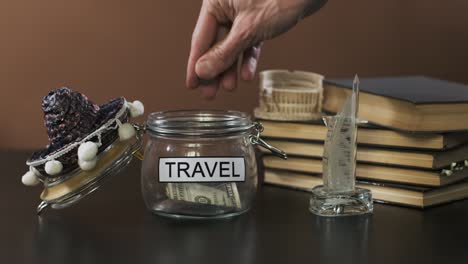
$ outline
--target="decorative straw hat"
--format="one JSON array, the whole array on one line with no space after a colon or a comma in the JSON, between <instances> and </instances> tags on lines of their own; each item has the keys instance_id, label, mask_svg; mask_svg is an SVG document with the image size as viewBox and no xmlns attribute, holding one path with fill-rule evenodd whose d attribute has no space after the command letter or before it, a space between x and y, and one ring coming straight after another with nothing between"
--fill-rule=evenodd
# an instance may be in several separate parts
<instances>
[{"instance_id":1,"label":"decorative straw hat","mask_svg":"<svg viewBox=\"0 0 468 264\"><path fill-rule=\"evenodd\" d=\"M134 126L128 123L129 117L135 117L143 114L144 110L143 104L137 100L132 103L127 102L123 97L116 98L103 105L99 106L89 101L87 97L66 87L63 87L52 91L43 98L42 107L44 114L44 120L48 135L49 143L45 148L34 152L26 164L31 168L22 178L23 184L30 186L36 185L40 182L52 182L57 179L78 170L87 171L94 169L98 161L98 155L118 139L124 141L134 137L136 133Z\"/></svg>"},{"instance_id":2,"label":"decorative straw hat","mask_svg":"<svg viewBox=\"0 0 468 264\"><path fill-rule=\"evenodd\" d=\"M309 72L299 71L277 70L268 70L260 73L260 87L259 106L254 111L255 116L262 119L299 121L316 120L321 118L323 91L322 81L324 77L321 75Z\"/></svg>"}]
</instances>

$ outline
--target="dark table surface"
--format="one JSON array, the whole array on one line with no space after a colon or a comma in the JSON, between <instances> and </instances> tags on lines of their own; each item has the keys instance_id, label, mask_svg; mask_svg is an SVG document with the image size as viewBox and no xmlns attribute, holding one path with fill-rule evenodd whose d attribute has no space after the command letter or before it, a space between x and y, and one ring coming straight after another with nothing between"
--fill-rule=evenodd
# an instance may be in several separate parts
<instances>
[{"instance_id":1,"label":"dark table surface","mask_svg":"<svg viewBox=\"0 0 468 264\"><path fill-rule=\"evenodd\" d=\"M260 191L254 208L246 214L230 220L197 222L175 221L156 216L146 210L140 194L139 173L139 162L134 161L128 169L105 184L102 189L73 206L62 210L48 210L39 218L34 213L39 200L40 187L31 188L21 185L20 178L26 169L25 162L28 152L0 151L1 168L3 180L0 191L0 263L204 263L351 263L468 263L468 201L457 202L423 211L387 205L375 204L374 215L342 218L323 218L315 216L308 212L308 194L269 186L265 186Z\"/></svg>"}]
</instances>

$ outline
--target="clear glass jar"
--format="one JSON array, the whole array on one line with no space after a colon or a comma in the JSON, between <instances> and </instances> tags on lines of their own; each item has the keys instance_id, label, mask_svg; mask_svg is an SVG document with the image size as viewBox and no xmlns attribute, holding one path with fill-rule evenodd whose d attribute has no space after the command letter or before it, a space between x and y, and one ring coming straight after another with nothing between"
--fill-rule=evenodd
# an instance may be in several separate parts
<instances>
[{"instance_id":1,"label":"clear glass jar","mask_svg":"<svg viewBox=\"0 0 468 264\"><path fill-rule=\"evenodd\" d=\"M142 194L147 207L151 211L159 215L180 218L221 218L233 216L249 211L253 203L257 188L257 167L253 145L265 143L259 137L258 125L252 121L248 115L240 112L232 111L200 110L189 110L187 111L172 111L152 113L148 118L147 125L148 142L146 146L142 168Z\"/></svg>"}]
</instances>

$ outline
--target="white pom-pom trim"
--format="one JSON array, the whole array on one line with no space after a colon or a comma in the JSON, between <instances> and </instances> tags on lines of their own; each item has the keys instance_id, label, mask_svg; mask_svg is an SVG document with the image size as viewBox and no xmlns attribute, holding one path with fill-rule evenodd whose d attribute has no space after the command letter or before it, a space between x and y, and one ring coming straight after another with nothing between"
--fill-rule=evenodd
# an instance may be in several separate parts
<instances>
[{"instance_id":1,"label":"white pom-pom trim","mask_svg":"<svg viewBox=\"0 0 468 264\"><path fill-rule=\"evenodd\" d=\"M94 159L89 161L79 160L78 159L78 163L80 167L83 171L87 171L91 170L95 168L97 163L97 158Z\"/></svg>"},{"instance_id":2,"label":"white pom-pom trim","mask_svg":"<svg viewBox=\"0 0 468 264\"><path fill-rule=\"evenodd\" d=\"M41 176L40 172L34 167L32 166L28 167L30 168L30 171L34 173L37 177Z\"/></svg>"},{"instance_id":3,"label":"white pom-pom trim","mask_svg":"<svg viewBox=\"0 0 468 264\"><path fill-rule=\"evenodd\" d=\"M62 172L63 167L62 163L56 160L50 160L52 161L48 161L45 165L45 170L48 175L56 175Z\"/></svg>"},{"instance_id":4,"label":"white pom-pom trim","mask_svg":"<svg viewBox=\"0 0 468 264\"><path fill-rule=\"evenodd\" d=\"M91 161L95 159L98 152L98 146L96 143L89 141L80 145L80 146L78 149L78 159L84 161Z\"/></svg>"},{"instance_id":5,"label":"white pom-pom trim","mask_svg":"<svg viewBox=\"0 0 468 264\"><path fill-rule=\"evenodd\" d=\"M40 182L36 174L31 170L30 170L23 175L21 179L22 183L27 186L35 186L40 183Z\"/></svg>"},{"instance_id":6,"label":"white pom-pom trim","mask_svg":"<svg viewBox=\"0 0 468 264\"><path fill-rule=\"evenodd\" d=\"M132 124L126 123L124 124L123 124L119 127L118 132L120 140L120 141L124 141L130 139L136 135L136 131Z\"/></svg>"},{"instance_id":7,"label":"white pom-pom trim","mask_svg":"<svg viewBox=\"0 0 468 264\"><path fill-rule=\"evenodd\" d=\"M142 102L137 100L136 100L131 103L127 103L130 111L130 114L132 118L140 116L144 114L144 106Z\"/></svg>"}]
</instances>

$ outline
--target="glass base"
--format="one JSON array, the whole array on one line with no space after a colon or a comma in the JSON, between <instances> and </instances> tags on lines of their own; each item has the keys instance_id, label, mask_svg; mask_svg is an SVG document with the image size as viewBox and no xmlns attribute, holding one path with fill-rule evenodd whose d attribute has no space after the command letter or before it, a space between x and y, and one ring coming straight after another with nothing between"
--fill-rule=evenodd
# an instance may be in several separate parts
<instances>
[{"instance_id":1,"label":"glass base","mask_svg":"<svg viewBox=\"0 0 468 264\"><path fill-rule=\"evenodd\" d=\"M371 192L370 190L356 187L354 191L342 192L329 192L323 185L312 188L312 197L311 195L309 210L316 215L332 217L337 216L346 216L367 214L373 212L373 202Z\"/></svg>"},{"instance_id":2,"label":"glass base","mask_svg":"<svg viewBox=\"0 0 468 264\"><path fill-rule=\"evenodd\" d=\"M244 210L230 213L215 215L208 215L204 216L194 215L186 215L180 214L170 213L154 210L152 210L152 213L156 214L156 215L168 218L180 220L210 220L225 219L229 219L240 215L245 213L250 210L248 209Z\"/></svg>"}]
</instances>

